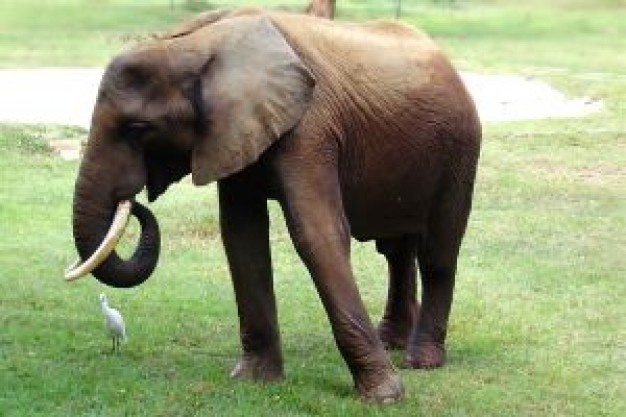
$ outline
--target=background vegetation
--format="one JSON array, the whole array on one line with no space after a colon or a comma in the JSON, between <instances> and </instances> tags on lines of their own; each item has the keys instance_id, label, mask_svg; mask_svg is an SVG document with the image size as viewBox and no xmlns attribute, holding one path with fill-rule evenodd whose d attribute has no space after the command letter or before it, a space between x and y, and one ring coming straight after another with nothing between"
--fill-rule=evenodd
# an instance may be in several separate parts
<instances>
[{"instance_id":1,"label":"background vegetation","mask_svg":"<svg viewBox=\"0 0 626 417\"><path fill-rule=\"evenodd\" d=\"M349 373L338 355L323 309L307 273L292 249L277 206L272 206L275 277L287 373L285 382L268 386L231 381L227 376L239 353L236 310L218 232L215 187L196 189L184 180L152 205L163 229L163 252L157 273L142 287L125 291L106 288L90 278L73 285L64 284L60 275L74 257L70 226L71 195L78 162L64 162L46 147L48 139L85 137L81 129L49 126L0 126L0 416L116 415L254 415L595 416L626 416L626 313L625 309L626 185L626 9L623 1L562 0L517 2L513 0L436 2L404 0L403 20L426 29L444 46L460 69L490 72L514 72L549 80L573 95L586 95L604 101L603 112L583 119L486 124L474 210L462 254L449 339L449 365L431 372L400 370L407 392L407 400L391 407L368 407L352 396ZM179 0L172 11L168 1L1 1L0 6L0 67L79 65L101 66L120 49L193 13ZM370 244L353 244L353 261L363 296L374 320L379 319L386 292L385 264ZM103 290L126 317L130 341L119 355L109 354L110 345L103 332L97 297ZM393 16L392 1L339 0L339 19L358 19ZM260 3L299 9L305 2L285 0ZM137 233L135 224L124 245L131 246ZM393 353L394 363L400 363L401 354Z\"/></svg>"}]
</instances>

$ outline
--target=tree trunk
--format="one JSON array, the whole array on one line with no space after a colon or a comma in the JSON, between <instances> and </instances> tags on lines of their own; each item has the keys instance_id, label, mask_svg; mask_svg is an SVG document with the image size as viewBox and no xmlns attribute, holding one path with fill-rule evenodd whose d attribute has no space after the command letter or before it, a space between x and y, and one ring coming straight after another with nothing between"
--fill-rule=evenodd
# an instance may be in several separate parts
<instances>
[{"instance_id":1,"label":"tree trunk","mask_svg":"<svg viewBox=\"0 0 626 417\"><path fill-rule=\"evenodd\" d=\"M335 11L335 0L312 0L307 9L307 14L324 18L331 19L331 21L334 17Z\"/></svg>"}]
</instances>

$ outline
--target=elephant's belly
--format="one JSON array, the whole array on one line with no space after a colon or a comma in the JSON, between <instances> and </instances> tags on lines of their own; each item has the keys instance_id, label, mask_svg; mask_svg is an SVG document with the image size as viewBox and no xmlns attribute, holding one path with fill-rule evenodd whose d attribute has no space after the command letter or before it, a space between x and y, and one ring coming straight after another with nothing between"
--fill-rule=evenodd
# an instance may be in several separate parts
<instances>
[{"instance_id":1,"label":"elephant's belly","mask_svg":"<svg viewBox=\"0 0 626 417\"><path fill-rule=\"evenodd\" d=\"M375 223L363 223L359 221L354 222L350 221L351 233L352 237L362 242L366 241L404 236L405 235L416 235L421 234L424 229L423 223L413 218L408 217L406 218L397 218Z\"/></svg>"},{"instance_id":2,"label":"elephant's belly","mask_svg":"<svg viewBox=\"0 0 626 417\"><path fill-rule=\"evenodd\" d=\"M366 146L361 146L353 154L353 160L345 156L341 172L341 189L344 206L353 237L360 240L366 240L420 233L424 228L442 179L442 166L439 147L433 138L420 138L419 147L412 145L416 140L393 141L389 140L373 142ZM377 137L386 137L381 133Z\"/></svg>"},{"instance_id":3,"label":"elephant's belly","mask_svg":"<svg viewBox=\"0 0 626 417\"><path fill-rule=\"evenodd\" d=\"M400 236L410 234L418 234L422 232L427 221L430 204L418 195L410 195L406 192L382 196L363 193L357 197L347 198L344 202L347 217L350 225L351 235L358 240L362 241Z\"/></svg>"}]
</instances>

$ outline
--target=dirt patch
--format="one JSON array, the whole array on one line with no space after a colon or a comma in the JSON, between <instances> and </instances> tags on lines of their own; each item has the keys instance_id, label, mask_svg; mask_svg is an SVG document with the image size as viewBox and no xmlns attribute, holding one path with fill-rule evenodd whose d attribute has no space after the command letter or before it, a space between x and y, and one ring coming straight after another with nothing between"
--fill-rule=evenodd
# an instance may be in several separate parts
<instances>
[{"instance_id":1,"label":"dirt patch","mask_svg":"<svg viewBox=\"0 0 626 417\"><path fill-rule=\"evenodd\" d=\"M51 140L48 142L48 146L60 155L62 159L67 160L74 160L80 158L81 148L81 140L62 139L64 140Z\"/></svg>"},{"instance_id":2,"label":"dirt patch","mask_svg":"<svg viewBox=\"0 0 626 417\"><path fill-rule=\"evenodd\" d=\"M91 115L103 70L99 68L39 68L37 69L22 69L0 70L0 122L39 124L48 124L71 125L89 129ZM461 74L477 106L482 122L494 122L550 118L581 117L599 111L602 107L601 101L585 97L581 98L568 98L561 92L540 80L514 75L488 75L465 72ZM49 144L64 157L70 159L77 158L80 148L80 143L58 141Z\"/></svg>"},{"instance_id":3,"label":"dirt patch","mask_svg":"<svg viewBox=\"0 0 626 417\"><path fill-rule=\"evenodd\" d=\"M88 128L99 85L104 70L97 68L38 68L36 69L16 69L0 70L0 122L39 124L55 124L77 126Z\"/></svg>"},{"instance_id":4,"label":"dirt patch","mask_svg":"<svg viewBox=\"0 0 626 417\"><path fill-rule=\"evenodd\" d=\"M462 73L463 78L475 102L482 120L488 122L527 120L551 118L571 118L582 117L600 111L602 107L602 102L588 97L576 98L568 98L561 92L541 80L515 75L487 75L471 73Z\"/></svg>"}]
</instances>

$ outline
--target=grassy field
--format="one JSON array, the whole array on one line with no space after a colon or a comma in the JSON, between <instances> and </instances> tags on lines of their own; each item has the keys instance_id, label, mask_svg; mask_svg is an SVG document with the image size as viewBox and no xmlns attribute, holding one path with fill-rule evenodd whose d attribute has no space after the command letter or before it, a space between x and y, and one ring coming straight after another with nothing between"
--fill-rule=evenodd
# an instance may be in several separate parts
<instances>
[{"instance_id":1,"label":"grassy field","mask_svg":"<svg viewBox=\"0 0 626 417\"><path fill-rule=\"evenodd\" d=\"M349 373L341 360L313 285L291 246L278 207L272 206L275 277L287 375L286 381L273 385L234 382L227 376L239 353L236 309L218 231L215 187L196 189L187 180L175 186L152 206L162 226L163 252L157 271L145 285L131 290L110 290L90 278L69 286L62 281L62 270L75 258L70 225L71 194L78 163L62 161L45 147L48 139L85 137L84 130L49 126L0 126L0 388L0 416L186 416L190 415L267 416L343 415L506 416L626 416L626 257L626 23L626 8L618 1L595 2L557 0L549 8L534 0L522 7L503 1L463 2L454 7L414 4L406 8L405 20L426 28L444 45L460 68L492 72L516 72L549 80L575 96L586 95L604 100L604 111L585 119L486 124L473 214L463 249L449 336L449 363L443 369L427 372L400 369L408 393L405 402L388 407L366 406L353 397ZM31 0L18 3L0 0L0 66L67 65L102 65L116 50L143 34L161 28L191 13L179 5L171 12L168 2L72 1L42 6ZM353 244L353 262L363 297L375 321L380 317L386 291L385 265L371 244ZM103 332L97 297L101 291L125 314L130 340L116 356ZM362 1L350 0L339 9L341 18L363 18L375 12ZM130 247L137 231L136 225L124 244ZM388 2L372 2L382 11ZM393 353L394 363L400 363L401 354Z\"/></svg>"}]
</instances>

